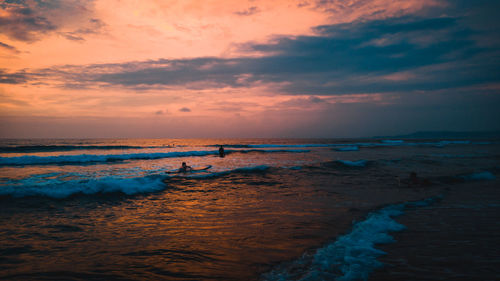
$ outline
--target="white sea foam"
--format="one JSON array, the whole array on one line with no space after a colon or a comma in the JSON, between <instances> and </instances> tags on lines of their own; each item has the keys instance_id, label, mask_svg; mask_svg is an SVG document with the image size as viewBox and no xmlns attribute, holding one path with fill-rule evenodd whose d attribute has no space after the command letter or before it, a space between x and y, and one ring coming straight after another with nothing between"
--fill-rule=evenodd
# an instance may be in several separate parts
<instances>
[{"instance_id":1,"label":"white sea foam","mask_svg":"<svg viewBox=\"0 0 500 281\"><path fill-rule=\"evenodd\" d=\"M337 160L337 162L342 164L346 166L355 167L362 167L366 166L367 162L366 160L348 161L350 160Z\"/></svg>"},{"instance_id":2,"label":"white sea foam","mask_svg":"<svg viewBox=\"0 0 500 281\"><path fill-rule=\"evenodd\" d=\"M310 150L298 149L250 149L248 150L225 150L226 154L233 153L256 153L254 152L263 153L305 153L310 152Z\"/></svg>"},{"instance_id":3,"label":"white sea foam","mask_svg":"<svg viewBox=\"0 0 500 281\"><path fill-rule=\"evenodd\" d=\"M273 281L282 280L318 281L321 280L341 280L345 281L356 280L367 280L371 272L376 268L383 265L376 258L386 253L374 247L377 244L394 242L394 238L387 233L394 231L399 231L406 228L392 218L401 215L407 206L416 207L426 206L433 202L436 198L432 198L421 201L399 204L389 206L377 211L370 213L365 220L354 224L351 232L345 235L341 236L334 242L319 249L312 255L305 255L301 258L293 262L279 267L263 276L263 280Z\"/></svg>"},{"instance_id":4,"label":"white sea foam","mask_svg":"<svg viewBox=\"0 0 500 281\"><path fill-rule=\"evenodd\" d=\"M90 179L83 175L78 174L64 175L56 173L33 175L29 177L11 182L0 186L0 195L4 196L9 195L13 197L40 196L45 196L55 198L65 198L74 194L95 194L102 193L121 192L128 195L160 191L166 188L168 183L162 182L169 177L183 177L200 179L217 177L227 175L233 173L249 173L262 172L267 170L271 167L264 165L257 166L243 167L219 172L199 171L196 173L179 174L175 176L164 174L164 170L152 171L153 174L141 177L113 176L106 176Z\"/></svg>"},{"instance_id":5,"label":"white sea foam","mask_svg":"<svg viewBox=\"0 0 500 281\"><path fill-rule=\"evenodd\" d=\"M400 144L404 143L404 140L381 140L382 143L395 144Z\"/></svg>"},{"instance_id":6,"label":"white sea foam","mask_svg":"<svg viewBox=\"0 0 500 281\"><path fill-rule=\"evenodd\" d=\"M121 192L129 195L141 193L145 193L163 190L166 186L162 181L162 177L158 175L151 175L144 177L129 178L113 177L105 177L94 179L63 180L59 179L50 179L40 182L40 177L33 177L23 180L22 185L1 186L0 191L0 195L10 195L14 197L37 196L45 196L55 198L64 198L78 193L85 194L107 193L114 192Z\"/></svg>"},{"instance_id":7,"label":"white sea foam","mask_svg":"<svg viewBox=\"0 0 500 281\"><path fill-rule=\"evenodd\" d=\"M177 152L155 153L118 154L92 155L88 154L74 155L46 156L30 156L8 157L0 157L0 165L26 165L61 164L81 164L101 162L109 162L129 160L143 160L169 158L197 156L218 155L218 151L212 150L206 151L189 151ZM267 153L300 153L309 152L309 150L262 150L252 149L250 150L230 150L226 151L226 154L239 152L240 153L250 153L254 152Z\"/></svg>"},{"instance_id":8,"label":"white sea foam","mask_svg":"<svg viewBox=\"0 0 500 281\"><path fill-rule=\"evenodd\" d=\"M406 142L402 140L381 140L380 143L357 143L353 145L358 145L362 147L379 147L402 146L430 146L443 147L449 145L467 144L471 144L471 142L467 140L454 141L452 140L445 140L433 142Z\"/></svg>"},{"instance_id":9,"label":"white sea foam","mask_svg":"<svg viewBox=\"0 0 500 281\"><path fill-rule=\"evenodd\" d=\"M219 152L214 151L188 151L184 152L151 153L120 154L93 155L89 154L73 155L47 156L31 156L9 157L0 157L0 165L27 165L50 164L73 164L99 162L108 162L128 160L149 159L156 159L178 157L199 156L214 155Z\"/></svg>"},{"instance_id":10,"label":"white sea foam","mask_svg":"<svg viewBox=\"0 0 500 281\"><path fill-rule=\"evenodd\" d=\"M380 140L380 142L366 142L344 143L311 144L254 144L226 145L226 147L241 148L318 148L331 147L335 148L342 147L346 146L351 147L355 146L368 148L379 147L406 146L432 146L443 147L447 145L466 144L492 144L489 142L472 142L468 140L446 140L430 142L407 142L403 140L394 140L388 139L386 140Z\"/></svg>"},{"instance_id":11,"label":"white sea foam","mask_svg":"<svg viewBox=\"0 0 500 281\"><path fill-rule=\"evenodd\" d=\"M472 143L468 140L443 140L438 143L445 145L452 144L468 144Z\"/></svg>"},{"instance_id":12,"label":"white sea foam","mask_svg":"<svg viewBox=\"0 0 500 281\"><path fill-rule=\"evenodd\" d=\"M347 146L343 147L340 147L334 148L334 150L339 151L359 151L359 147L357 146Z\"/></svg>"},{"instance_id":13,"label":"white sea foam","mask_svg":"<svg viewBox=\"0 0 500 281\"><path fill-rule=\"evenodd\" d=\"M492 173L488 171L483 171L485 172L481 172L460 176L464 179L469 180L492 180L496 179L496 176L492 174Z\"/></svg>"},{"instance_id":14,"label":"white sea foam","mask_svg":"<svg viewBox=\"0 0 500 281\"><path fill-rule=\"evenodd\" d=\"M246 147L253 148L284 148L303 147L305 148L310 147L326 147L335 146L339 144L260 144L258 145L246 145Z\"/></svg>"}]
</instances>

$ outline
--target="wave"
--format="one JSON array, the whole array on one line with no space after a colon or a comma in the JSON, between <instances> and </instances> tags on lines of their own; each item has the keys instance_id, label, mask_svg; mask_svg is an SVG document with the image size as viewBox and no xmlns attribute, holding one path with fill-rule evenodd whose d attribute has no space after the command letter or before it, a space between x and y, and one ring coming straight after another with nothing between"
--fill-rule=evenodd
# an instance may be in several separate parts
<instances>
[{"instance_id":1,"label":"wave","mask_svg":"<svg viewBox=\"0 0 500 281\"><path fill-rule=\"evenodd\" d=\"M342 145L343 144L229 144L227 145L222 145L223 146L223 147L236 148L298 148L317 147L329 147L333 146ZM220 147L221 145L214 145L210 145L208 146L215 147Z\"/></svg>"},{"instance_id":2,"label":"wave","mask_svg":"<svg viewBox=\"0 0 500 281\"><path fill-rule=\"evenodd\" d=\"M371 161L360 159L362 160L357 160L353 161L349 160L337 160L324 162L319 165L324 166L330 168L342 170L349 169L353 169L364 168L370 165L380 163L378 162L384 163L388 160L381 160L377 161L369 160Z\"/></svg>"},{"instance_id":3,"label":"wave","mask_svg":"<svg viewBox=\"0 0 500 281\"><path fill-rule=\"evenodd\" d=\"M410 207L420 207L429 205L440 198L436 197L420 201L391 205L369 214L366 219L355 224L350 233L339 237L336 241L319 249L312 255L306 254L299 259L288 264L285 264L264 275L262 279L267 281L284 280L298 280L305 281L328 280L367 280L371 272L376 268L383 265L376 259L386 253L374 247L376 244L387 243L395 242L388 232L404 230L405 226L398 223L393 218L398 216L404 213L405 208Z\"/></svg>"},{"instance_id":4,"label":"wave","mask_svg":"<svg viewBox=\"0 0 500 281\"><path fill-rule=\"evenodd\" d=\"M20 186L4 186L0 187L0 195L16 197L37 196L44 196L54 198L65 198L75 194L88 194L120 192L130 195L141 193L145 193L154 192L162 190L166 187L162 181L163 177L159 175L151 175L144 177L128 178L110 177L106 177L95 179L86 179L65 181L57 179L48 180L43 183L29 183L30 179L25 180L27 183Z\"/></svg>"},{"instance_id":5,"label":"wave","mask_svg":"<svg viewBox=\"0 0 500 281\"><path fill-rule=\"evenodd\" d=\"M404 140L381 140L382 143L397 144L405 143L404 142Z\"/></svg>"},{"instance_id":6,"label":"wave","mask_svg":"<svg viewBox=\"0 0 500 281\"><path fill-rule=\"evenodd\" d=\"M367 163L367 161L365 160L350 161L348 160L337 160L336 162L341 164L345 166L354 167L365 167Z\"/></svg>"},{"instance_id":7,"label":"wave","mask_svg":"<svg viewBox=\"0 0 500 281\"><path fill-rule=\"evenodd\" d=\"M268 171L271 167L264 165L258 166L243 167L230 170L215 172L209 172L198 174L182 174L171 176L163 174L163 170L158 170L155 174L139 177L126 177L110 176L91 179L81 179L82 175L72 175L80 178L66 181L63 177L56 177L59 173L36 175L20 180L13 181L8 185L0 186L0 196L11 196L17 198L31 196L42 196L61 199L77 194L91 195L92 194L120 192L129 195L154 192L160 191L168 187L168 179L181 177L193 179L205 179L223 176L236 173L260 173Z\"/></svg>"},{"instance_id":8,"label":"wave","mask_svg":"<svg viewBox=\"0 0 500 281\"><path fill-rule=\"evenodd\" d=\"M248 150L226 150L225 152L226 154L235 153L305 153L310 152L310 150L298 149L292 150L294 149L283 149L267 150L255 149L252 149Z\"/></svg>"},{"instance_id":9,"label":"wave","mask_svg":"<svg viewBox=\"0 0 500 281\"><path fill-rule=\"evenodd\" d=\"M410 142L408 143L403 140L381 140L378 142L367 142L345 143L310 144L223 144L222 146L229 148L305 148L309 147L314 148L329 147L356 146L367 147L390 146L436 146L440 147L448 145L465 144L491 144L491 142L472 142L468 140L444 140L433 142ZM118 145L23 145L19 146L0 146L0 153L25 153L48 152L73 151L80 150L120 150L139 149L162 148L170 148L174 147L169 145L159 146L140 146ZM207 147L218 147L221 145L207 145ZM186 147L183 145L179 145L176 147Z\"/></svg>"},{"instance_id":10,"label":"wave","mask_svg":"<svg viewBox=\"0 0 500 281\"><path fill-rule=\"evenodd\" d=\"M471 181L478 180L492 180L496 179L495 175L488 171L483 171L485 172L471 173L473 174L463 175L459 177L465 180L473 180Z\"/></svg>"},{"instance_id":11,"label":"wave","mask_svg":"<svg viewBox=\"0 0 500 281\"><path fill-rule=\"evenodd\" d=\"M218 155L218 151L186 151L182 152L149 153L121 154L91 155L90 154L72 155L48 156L34 156L4 157L0 157L0 166L40 165L55 164L61 165L82 164L105 162L113 162L129 160L146 160L168 158L172 158L196 156ZM309 152L309 150L254 150L230 150L226 151L226 154L235 153L301 153Z\"/></svg>"},{"instance_id":12,"label":"wave","mask_svg":"<svg viewBox=\"0 0 500 281\"><path fill-rule=\"evenodd\" d=\"M439 143L444 145L453 144L469 144L472 142L468 140L458 141L442 140L444 141L440 141Z\"/></svg>"},{"instance_id":13,"label":"wave","mask_svg":"<svg viewBox=\"0 0 500 281\"><path fill-rule=\"evenodd\" d=\"M80 164L100 162L112 162L128 160L155 159L178 157L198 156L215 155L216 151L189 151L187 152L177 152L155 153L116 154L98 155L83 154L79 155L42 156L31 156L9 157L0 157L0 165L31 165L54 164Z\"/></svg>"},{"instance_id":14,"label":"wave","mask_svg":"<svg viewBox=\"0 0 500 281\"><path fill-rule=\"evenodd\" d=\"M142 146L111 145L101 145L103 146L95 145L34 145L32 146L4 146L0 147L0 153L24 153L47 152L59 152L63 151L86 150L123 150L134 149L157 148L170 148L170 146L150 146L146 147Z\"/></svg>"},{"instance_id":15,"label":"wave","mask_svg":"<svg viewBox=\"0 0 500 281\"><path fill-rule=\"evenodd\" d=\"M448 145L453 145L476 144L469 141L450 141L446 140L430 142L406 142L402 140L382 140L379 142L355 143L351 144L366 148L381 147L407 146L427 146L440 147L444 147Z\"/></svg>"},{"instance_id":16,"label":"wave","mask_svg":"<svg viewBox=\"0 0 500 281\"><path fill-rule=\"evenodd\" d=\"M357 146L347 146L343 147L340 147L334 148L334 150L339 151L359 151L359 147Z\"/></svg>"},{"instance_id":17,"label":"wave","mask_svg":"<svg viewBox=\"0 0 500 281\"><path fill-rule=\"evenodd\" d=\"M362 147L366 148L381 147L404 146L430 146L443 147L449 145L481 144L492 144L489 142L472 142L468 140L444 140L428 142L407 142L403 140L381 140L378 142L364 142L342 143L313 144L223 144L222 147L235 148L309 148L307 147L313 148L332 147L336 148L349 147ZM218 147L222 145L207 145L213 147Z\"/></svg>"}]
</instances>

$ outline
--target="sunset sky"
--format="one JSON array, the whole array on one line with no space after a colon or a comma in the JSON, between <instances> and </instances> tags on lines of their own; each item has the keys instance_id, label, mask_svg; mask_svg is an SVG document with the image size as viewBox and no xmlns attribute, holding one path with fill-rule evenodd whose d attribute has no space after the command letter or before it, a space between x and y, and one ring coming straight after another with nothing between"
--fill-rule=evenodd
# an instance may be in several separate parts
<instances>
[{"instance_id":1,"label":"sunset sky","mask_svg":"<svg viewBox=\"0 0 500 281\"><path fill-rule=\"evenodd\" d=\"M83 138L106 137L351 137L402 134L425 130L472 131L500 130L500 1L440 0L303 0L296 1L154 0L0 0L0 137L62 137Z\"/></svg>"}]
</instances>

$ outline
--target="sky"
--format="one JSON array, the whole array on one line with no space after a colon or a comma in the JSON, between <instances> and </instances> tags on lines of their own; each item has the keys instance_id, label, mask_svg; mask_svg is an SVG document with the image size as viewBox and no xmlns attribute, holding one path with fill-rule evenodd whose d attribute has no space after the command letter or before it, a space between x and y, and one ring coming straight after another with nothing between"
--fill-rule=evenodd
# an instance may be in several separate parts
<instances>
[{"instance_id":1,"label":"sky","mask_svg":"<svg viewBox=\"0 0 500 281\"><path fill-rule=\"evenodd\" d=\"M500 1L471 0L249 0L243 1L205 0L0 0L0 138L179 138L276 137L321 138L408 134L417 131L479 131L500 129L500 19Z\"/></svg>"}]
</instances>

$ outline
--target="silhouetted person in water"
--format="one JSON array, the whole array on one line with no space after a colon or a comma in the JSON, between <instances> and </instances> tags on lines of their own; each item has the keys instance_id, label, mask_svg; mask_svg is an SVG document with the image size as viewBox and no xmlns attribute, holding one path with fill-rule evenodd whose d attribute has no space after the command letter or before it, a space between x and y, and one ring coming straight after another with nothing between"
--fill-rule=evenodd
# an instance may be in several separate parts
<instances>
[{"instance_id":1,"label":"silhouetted person in water","mask_svg":"<svg viewBox=\"0 0 500 281\"><path fill-rule=\"evenodd\" d=\"M221 145L219 149L219 156L221 157L225 157L225 152L223 146Z\"/></svg>"},{"instance_id":2,"label":"silhouetted person in water","mask_svg":"<svg viewBox=\"0 0 500 281\"><path fill-rule=\"evenodd\" d=\"M179 172L185 173L188 172L192 171L192 167L191 166L187 166L185 162L183 162L181 168L179 168Z\"/></svg>"}]
</instances>

